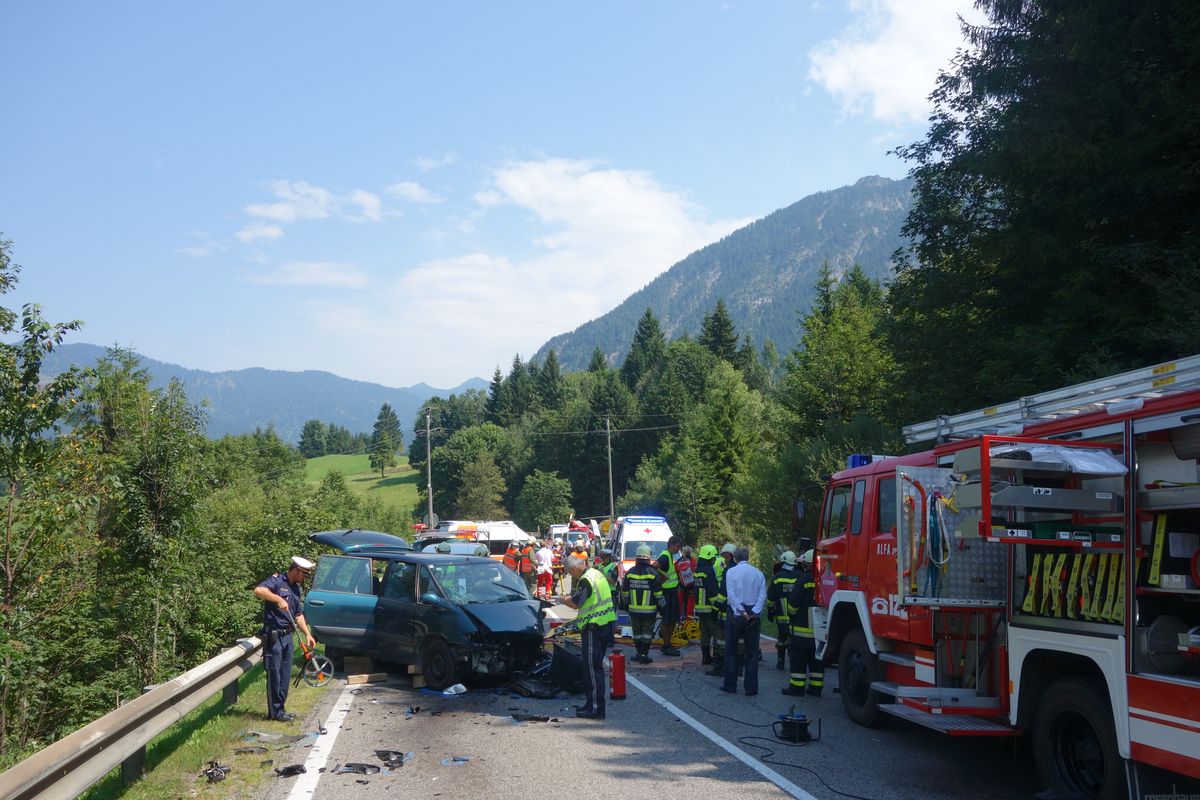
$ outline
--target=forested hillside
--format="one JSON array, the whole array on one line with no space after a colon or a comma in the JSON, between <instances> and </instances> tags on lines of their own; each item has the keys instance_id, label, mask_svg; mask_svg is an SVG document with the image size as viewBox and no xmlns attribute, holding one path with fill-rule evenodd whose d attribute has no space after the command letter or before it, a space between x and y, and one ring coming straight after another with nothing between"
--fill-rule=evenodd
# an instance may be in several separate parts
<instances>
[{"instance_id":1,"label":"forested hillside","mask_svg":"<svg viewBox=\"0 0 1200 800\"><path fill-rule=\"evenodd\" d=\"M597 346L611 365L619 363L629 346L631 335L644 309L653 308L668 339L698 332L703 318L721 298L743 334L760 346L770 339L784 353L798 342L798 318L809 310L818 273L826 262L837 277L857 263L870 278L890 278L893 252L902 244L900 229L911 201L912 181L867 176L851 186L814 194L773 213L688 256L606 314L547 342L533 357L540 361L553 348L565 369L582 370Z\"/></svg>"},{"instance_id":2,"label":"forested hillside","mask_svg":"<svg viewBox=\"0 0 1200 800\"><path fill-rule=\"evenodd\" d=\"M746 343L734 302L713 294L686 338L650 304L641 305L613 344L590 349L586 370L566 371L553 350L496 372L486 394L469 391L425 402L434 422L432 461L435 512L448 519L509 516L531 530L567 515L606 516L609 506L609 444L615 510L664 513L689 543L749 543L761 562L769 545L808 546L815 514L794 532L790 512L798 496L815 508L822 476L844 465L847 453L898 451L898 425L1200 351L1200 238L1197 234L1200 150L1200 4L1071 3L982 1L991 24L968 31L979 52L962 56L938 83L936 112L927 137L900 150L914 168L914 203L903 224L911 242L890 286L863 269L832 264L809 275L810 307L789 331L797 346L783 351ZM114 352L95 366L40 380L42 361L78 326L49 323L30 305L19 312L0 307L0 571L0 742L6 764L199 661L257 627L251 585L304 546L307 532L349 525L404 533L411 520L355 499L337 473L308 489L296 450L269 432L206 440L203 415L177 381L156 389L131 353ZM9 293L19 276L6 241L0 247L0 295ZM426 466L422 423L409 441L412 466Z\"/></svg>"},{"instance_id":3,"label":"forested hillside","mask_svg":"<svg viewBox=\"0 0 1200 800\"><path fill-rule=\"evenodd\" d=\"M192 369L139 356L142 368L151 376L150 386L164 388L173 378L180 381L188 398L195 403L205 402L205 432L212 437L253 432L257 428L271 427L285 442L298 442L305 421L318 419L336 424L354 433L369 432L381 404L388 403L394 408L403 425L407 425L415 411L430 397L483 388L487 385L477 377L447 391L422 384L400 388L343 378L328 372L309 370L298 372L254 368L216 372ZM106 350L96 345L69 343L47 355L42 367L45 377L53 377L73 366L90 367L103 357Z\"/></svg>"}]
</instances>

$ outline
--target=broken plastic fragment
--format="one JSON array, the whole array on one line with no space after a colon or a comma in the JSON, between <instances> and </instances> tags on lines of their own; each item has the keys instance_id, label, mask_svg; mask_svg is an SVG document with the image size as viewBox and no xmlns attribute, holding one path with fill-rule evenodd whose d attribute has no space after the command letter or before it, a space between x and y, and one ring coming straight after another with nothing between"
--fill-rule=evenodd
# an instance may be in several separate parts
<instances>
[{"instance_id":1,"label":"broken plastic fragment","mask_svg":"<svg viewBox=\"0 0 1200 800\"><path fill-rule=\"evenodd\" d=\"M440 763L445 766L460 766L467 763L469 761L469 757L461 756L454 756L446 759L442 759Z\"/></svg>"},{"instance_id":2,"label":"broken plastic fragment","mask_svg":"<svg viewBox=\"0 0 1200 800\"><path fill-rule=\"evenodd\" d=\"M306 767L302 764L296 764L274 769L278 777L288 777L307 773Z\"/></svg>"},{"instance_id":3,"label":"broken plastic fragment","mask_svg":"<svg viewBox=\"0 0 1200 800\"><path fill-rule=\"evenodd\" d=\"M377 765L357 762L349 762L337 768L336 773L341 774L349 773L365 775L379 773L381 768Z\"/></svg>"},{"instance_id":4,"label":"broken plastic fragment","mask_svg":"<svg viewBox=\"0 0 1200 800\"><path fill-rule=\"evenodd\" d=\"M467 691L465 686L460 683L456 683L443 691L442 694L449 696L464 694Z\"/></svg>"},{"instance_id":5,"label":"broken plastic fragment","mask_svg":"<svg viewBox=\"0 0 1200 800\"><path fill-rule=\"evenodd\" d=\"M231 768L220 764L215 760L208 762L209 766L201 772L207 778L210 783L218 782L224 780Z\"/></svg>"},{"instance_id":6,"label":"broken plastic fragment","mask_svg":"<svg viewBox=\"0 0 1200 800\"><path fill-rule=\"evenodd\" d=\"M262 754L268 752L267 748L262 746L247 746L235 748L234 752L236 755L247 754Z\"/></svg>"}]
</instances>

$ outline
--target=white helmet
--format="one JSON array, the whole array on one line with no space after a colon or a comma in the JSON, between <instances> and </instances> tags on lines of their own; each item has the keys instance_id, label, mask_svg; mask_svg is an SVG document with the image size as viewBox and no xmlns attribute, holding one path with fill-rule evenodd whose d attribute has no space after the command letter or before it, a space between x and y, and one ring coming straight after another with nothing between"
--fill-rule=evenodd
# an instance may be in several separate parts
<instances>
[{"instance_id":1,"label":"white helmet","mask_svg":"<svg viewBox=\"0 0 1200 800\"><path fill-rule=\"evenodd\" d=\"M779 559L782 563L791 566L795 565L796 561L796 557L794 552L789 550L782 553Z\"/></svg>"},{"instance_id":2,"label":"white helmet","mask_svg":"<svg viewBox=\"0 0 1200 800\"><path fill-rule=\"evenodd\" d=\"M723 554L727 553L732 555L736 550L736 546L732 543L727 543L721 548L720 553Z\"/></svg>"},{"instance_id":3,"label":"white helmet","mask_svg":"<svg viewBox=\"0 0 1200 800\"><path fill-rule=\"evenodd\" d=\"M814 557L814 549L809 549L800 555L799 560L802 565L806 567L811 567Z\"/></svg>"}]
</instances>

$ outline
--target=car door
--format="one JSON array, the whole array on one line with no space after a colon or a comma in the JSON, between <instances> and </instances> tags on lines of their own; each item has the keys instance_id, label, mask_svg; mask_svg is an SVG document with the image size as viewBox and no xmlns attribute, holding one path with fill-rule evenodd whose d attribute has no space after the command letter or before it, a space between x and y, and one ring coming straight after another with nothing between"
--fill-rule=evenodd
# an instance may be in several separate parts
<instances>
[{"instance_id":1,"label":"car door","mask_svg":"<svg viewBox=\"0 0 1200 800\"><path fill-rule=\"evenodd\" d=\"M376 636L381 657L403 663L413 663L416 659L413 630L417 607L416 584L417 565L409 562L394 560L389 565L383 577L379 601L376 611Z\"/></svg>"},{"instance_id":2,"label":"car door","mask_svg":"<svg viewBox=\"0 0 1200 800\"><path fill-rule=\"evenodd\" d=\"M373 591L371 559L363 557L340 555L326 555L320 557L312 587L305 598L304 614L316 638L328 646L351 652L372 652L374 645L374 624L377 598Z\"/></svg>"}]
</instances>

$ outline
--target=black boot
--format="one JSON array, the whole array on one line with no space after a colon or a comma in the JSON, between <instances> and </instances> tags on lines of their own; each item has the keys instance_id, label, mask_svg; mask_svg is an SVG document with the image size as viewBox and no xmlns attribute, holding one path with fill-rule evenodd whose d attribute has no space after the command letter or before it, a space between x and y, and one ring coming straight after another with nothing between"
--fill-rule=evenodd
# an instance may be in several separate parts
<instances>
[{"instance_id":1,"label":"black boot","mask_svg":"<svg viewBox=\"0 0 1200 800\"><path fill-rule=\"evenodd\" d=\"M777 661L776 668L779 670L785 670L786 666L786 651L780 649L777 653Z\"/></svg>"},{"instance_id":2,"label":"black boot","mask_svg":"<svg viewBox=\"0 0 1200 800\"><path fill-rule=\"evenodd\" d=\"M701 665L712 665L711 647L702 645L701 648L702 658Z\"/></svg>"}]
</instances>

